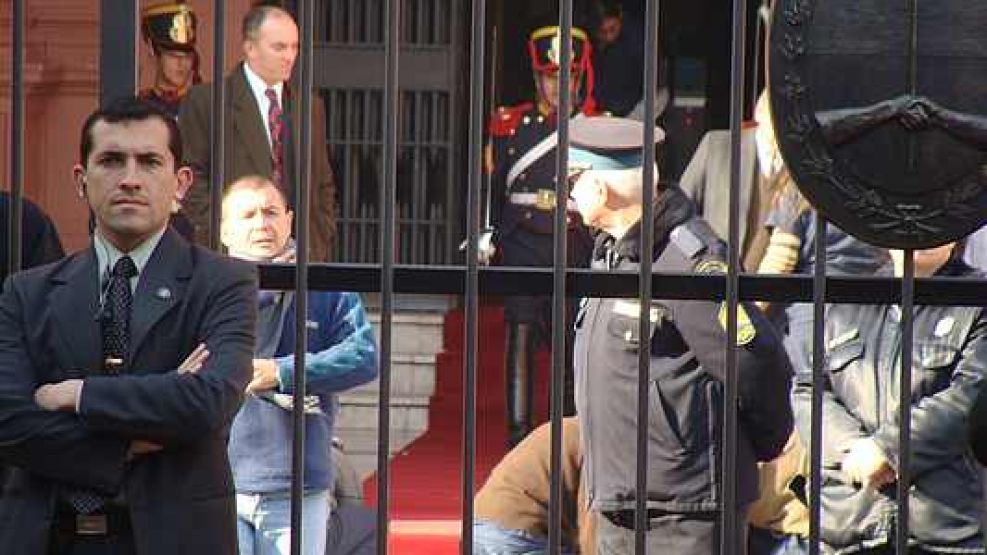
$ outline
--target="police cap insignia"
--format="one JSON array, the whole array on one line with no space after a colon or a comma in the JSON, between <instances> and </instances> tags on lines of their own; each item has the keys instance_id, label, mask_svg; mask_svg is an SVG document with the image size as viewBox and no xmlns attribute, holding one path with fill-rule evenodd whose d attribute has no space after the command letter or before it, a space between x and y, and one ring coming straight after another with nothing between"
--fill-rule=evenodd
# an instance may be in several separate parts
<instances>
[{"instance_id":1,"label":"police cap insignia","mask_svg":"<svg viewBox=\"0 0 987 555\"><path fill-rule=\"evenodd\" d=\"M742 304L737 304L737 329L736 344L738 347L746 345L752 341L756 336L756 330L748 314ZM725 301L720 304L718 318L719 322L724 331L727 332L727 319L728 305Z\"/></svg>"}]
</instances>

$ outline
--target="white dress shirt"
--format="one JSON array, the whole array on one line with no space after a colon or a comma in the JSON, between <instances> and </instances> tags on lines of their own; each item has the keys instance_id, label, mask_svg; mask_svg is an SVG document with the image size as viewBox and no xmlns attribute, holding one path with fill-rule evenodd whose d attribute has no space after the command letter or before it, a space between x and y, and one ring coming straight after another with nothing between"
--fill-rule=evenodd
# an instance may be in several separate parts
<instances>
[{"instance_id":1,"label":"white dress shirt","mask_svg":"<svg viewBox=\"0 0 987 555\"><path fill-rule=\"evenodd\" d=\"M271 86L267 85L256 73L251 70L248 63L245 62L242 66L248 83L259 108L266 136L270 146L272 143L270 132L269 118L270 102L266 94L266 90L270 88L274 89L280 107L284 112L283 92L284 82Z\"/></svg>"}]
</instances>

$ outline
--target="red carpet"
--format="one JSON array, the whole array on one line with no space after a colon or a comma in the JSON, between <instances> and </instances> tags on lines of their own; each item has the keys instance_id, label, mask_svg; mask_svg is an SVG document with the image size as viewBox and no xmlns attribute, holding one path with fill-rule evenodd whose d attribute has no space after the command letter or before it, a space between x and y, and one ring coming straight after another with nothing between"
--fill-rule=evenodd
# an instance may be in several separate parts
<instances>
[{"instance_id":1,"label":"red carpet","mask_svg":"<svg viewBox=\"0 0 987 555\"><path fill-rule=\"evenodd\" d=\"M402 555L438 555L458 553L461 511L463 400L463 310L457 309L446 315L444 326L444 351L437 356L436 391L429 408L429 430L394 457L391 464L390 520L389 552ZM505 452L506 434L505 414L504 341L503 309L495 305L481 305L480 313L477 383L476 449L475 484L478 489ZM537 357L536 420L545 421L547 412L547 383L548 353L543 351ZM365 484L365 498L373 504L376 499L376 479L372 476Z\"/></svg>"}]
</instances>

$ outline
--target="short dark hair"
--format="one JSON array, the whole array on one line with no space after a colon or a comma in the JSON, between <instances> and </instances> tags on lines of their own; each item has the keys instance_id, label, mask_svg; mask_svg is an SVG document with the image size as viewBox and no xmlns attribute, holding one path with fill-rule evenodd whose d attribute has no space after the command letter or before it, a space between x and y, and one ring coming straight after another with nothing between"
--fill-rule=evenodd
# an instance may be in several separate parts
<instances>
[{"instance_id":1,"label":"short dark hair","mask_svg":"<svg viewBox=\"0 0 987 555\"><path fill-rule=\"evenodd\" d=\"M243 18L241 31L243 40L255 40L259 29L269 15L276 14L288 17L293 19L290 13L286 11L282 8L269 2L258 2L254 4Z\"/></svg>"},{"instance_id":2,"label":"short dark hair","mask_svg":"<svg viewBox=\"0 0 987 555\"><path fill-rule=\"evenodd\" d=\"M176 168L182 164L183 149L181 135L175 119L165 112L153 105L135 96L126 96L112 99L88 116L82 127L80 145L80 164L86 166L89 155L93 148L92 128L100 121L112 124L127 122L145 121L151 119L159 119L166 125L169 135L168 147L173 157Z\"/></svg>"}]
</instances>

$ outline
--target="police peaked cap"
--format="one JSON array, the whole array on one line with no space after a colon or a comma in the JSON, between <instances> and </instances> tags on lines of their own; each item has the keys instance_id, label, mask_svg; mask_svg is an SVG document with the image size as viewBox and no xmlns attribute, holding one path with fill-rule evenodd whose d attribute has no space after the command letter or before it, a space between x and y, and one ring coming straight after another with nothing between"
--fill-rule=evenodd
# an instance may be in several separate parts
<instances>
[{"instance_id":1,"label":"police peaked cap","mask_svg":"<svg viewBox=\"0 0 987 555\"><path fill-rule=\"evenodd\" d=\"M576 118L570 121L569 128L570 137L569 160L570 167L599 170L627 169L641 167L642 163L644 126L640 121L624 118L599 116ZM655 127L654 133L656 145L664 140L665 132L659 127Z\"/></svg>"},{"instance_id":2,"label":"police peaked cap","mask_svg":"<svg viewBox=\"0 0 987 555\"><path fill-rule=\"evenodd\" d=\"M190 51L195 50L197 21L193 8L183 3L170 2L151 5L143 9L141 13L142 22L141 26L143 38L155 49Z\"/></svg>"}]
</instances>

